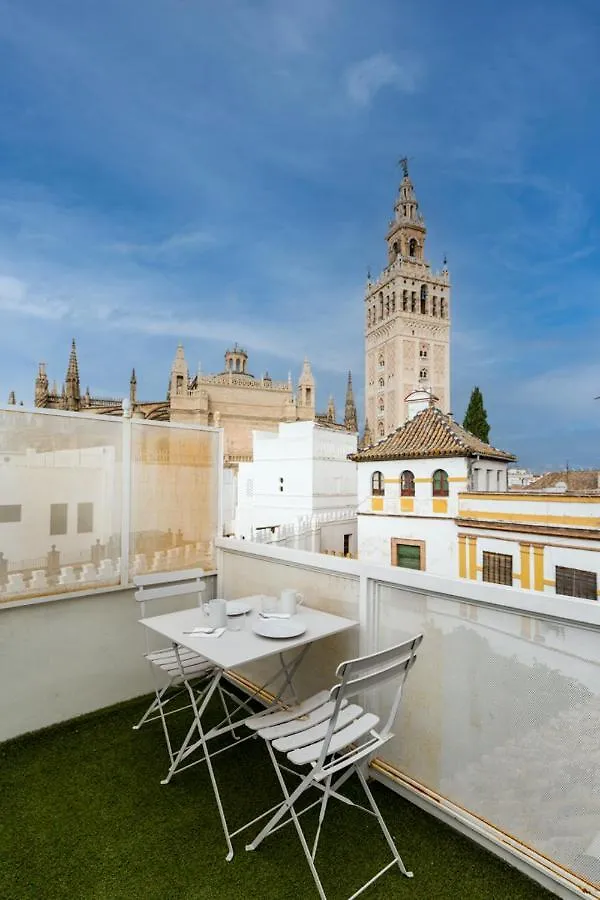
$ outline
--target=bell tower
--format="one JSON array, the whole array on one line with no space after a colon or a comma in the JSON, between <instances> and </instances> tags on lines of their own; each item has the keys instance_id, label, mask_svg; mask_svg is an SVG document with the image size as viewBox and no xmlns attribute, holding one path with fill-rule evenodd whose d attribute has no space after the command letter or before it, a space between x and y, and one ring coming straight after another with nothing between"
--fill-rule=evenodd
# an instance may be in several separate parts
<instances>
[{"instance_id":1,"label":"bell tower","mask_svg":"<svg viewBox=\"0 0 600 900\"><path fill-rule=\"evenodd\" d=\"M394 218L389 224L386 236L388 261L379 278L373 281L369 273L365 295L365 414L374 440L380 439L403 424L408 418L407 397L416 389L432 391L439 399L439 407L445 412L450 411L450 279L445 259L441 270L435 273L426 259L425 248L427 229L408 170L408 160L404 157L400 162L403 175L394 207Z\"/></svg>"}]
</instances>

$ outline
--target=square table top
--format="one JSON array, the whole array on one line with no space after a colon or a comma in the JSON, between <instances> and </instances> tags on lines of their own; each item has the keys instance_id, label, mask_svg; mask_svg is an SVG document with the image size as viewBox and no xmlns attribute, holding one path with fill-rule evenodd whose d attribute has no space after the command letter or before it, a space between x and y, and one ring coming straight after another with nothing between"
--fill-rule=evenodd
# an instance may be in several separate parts
<instances>
[{"instance_id":1,"label":"square table top","mask_svg":"<svg viewBox=\"0 0 600 900\"><path fill-rule=\"evenodd\" d=\"M277 639L260 636L251 629L257 618L264 598L261 594L248 597L236 598L236 602L245 602L252 607L252 612L245 614L242 630L237 631L227 630L218 638L209 636L197 636L183 633L204 624L202 608L198 607L140 619L140 623L164 637L201 655L218 667L224 669L236 668L263 658L308 644L357 626L359 622L305 606L301 607L295 618L300 619L306 624L306 631L298 637L282 639Z\"/></svg>"}]
</instances>

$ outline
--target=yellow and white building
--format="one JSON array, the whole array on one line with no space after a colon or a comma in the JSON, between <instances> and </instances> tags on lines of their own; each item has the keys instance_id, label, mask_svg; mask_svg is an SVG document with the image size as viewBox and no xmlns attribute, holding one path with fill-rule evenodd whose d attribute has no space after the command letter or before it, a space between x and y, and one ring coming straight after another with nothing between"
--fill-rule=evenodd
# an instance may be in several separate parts
<instances>
[{"instance_id":1,"label":"yellow and white building","mask_svg":"<svg viewBox=\"0 0 600 900\"><path fill-rule=\"evenodd\" d=\"M516 457L484 443L435 407L431 396L430 404L385 438L351 456L358 464L358 557L363 561L417 569L441 576L509 585L527 590L598 600L598 573L600 569L600 494L542 494L508 491L508 466Z\"/></svg>"}]
</instances>

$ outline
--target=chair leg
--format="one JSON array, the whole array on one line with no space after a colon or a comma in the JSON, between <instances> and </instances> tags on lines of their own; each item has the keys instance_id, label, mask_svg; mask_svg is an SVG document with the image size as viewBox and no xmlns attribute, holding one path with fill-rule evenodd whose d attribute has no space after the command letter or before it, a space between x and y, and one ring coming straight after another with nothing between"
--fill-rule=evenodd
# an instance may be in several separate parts
<instances>
[{"instance_id":1,"label":"chair leg","mask_svg":"<svg viewBox=\"0 0 600 900\"><path fill-rule=\"evenodd\" d=\"M294 807L295 803L307 788L311 786L312 778L312 771L305 777L301 783L290 795L273 750L271 744L267 741L267 747L285 798L279 809L251 844L246 846L246 850L252 850L256 848L285 814L289 811L303 849L321 900L326 900L326 896L307 843Z\"/></svg>"},{"instance_id":2,"label":"chair leg","mask_svg":"<svg viewBox=\"0 0 600 900\"><path fill-rule=\"evenodd\" d=\"M413 873L407 870L401 858L397 848L389 831L386 825L382 815L374 799L363 772L361 768L357 766L356 772L375 816L376 817L386 841L392 852L395 860L402 873L409 878L413 878Z\"/></svg>"}]
</instances>

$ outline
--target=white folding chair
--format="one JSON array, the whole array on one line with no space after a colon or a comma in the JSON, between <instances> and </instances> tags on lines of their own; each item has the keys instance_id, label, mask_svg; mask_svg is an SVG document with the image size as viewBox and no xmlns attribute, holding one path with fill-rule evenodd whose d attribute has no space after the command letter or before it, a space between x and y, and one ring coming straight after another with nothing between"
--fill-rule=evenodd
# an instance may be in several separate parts
<instances>
[{"instance_id":1,"label":"white folding chair","mask_svg":"<svg viewBox=\"0 0 600 900\"><path fill-rule=\"evenodd\" d=\"M174 702L178 697L187 695L186 683L197 686L198 682L203 682L213 673L213 666L201 655L182 647L177 652L173 646L159 649L151 649L148 629L144 629L146 636L146 650L145 657L148 661L154 678L155 697L140 720L133 728L137 730L147 723L160 719L163 730L171 764L175 756L166 719L168 715L192 708L190 702L179 706ZM197 595L199 606L202 599L202 593L205 589L203 568L134 576L133 580L138 589L134 596L140 607L141 618L146 617L146 603L157 600L190 595Z\"/></svg>"},{"instance_id":2,"label":"white folding chair","mask_svg":"<svg viewBox=\"0 0 600 900\"><path fill-rule=\"evenodd\" d=\"M255 850L268 835L292 821L295 826L320 896L323 900L327 897L314 864L321 830L329 799L333 797L374 815L393 854L393 859L351 896L350 900L357 897L393 866L397 866L405 876L412 877L412 872L407 871L367 783L365 770L374 754L393 737L391 730L398 712L406 678L416 660L416 652L424 636L420 634L401 644L377 653L341 663L335 673L339 680L329 692L323 691L293 709L273 713L260 713L244 723L265 741L285 798L268 822L246 849ZM379 728L380 716L365 712L361 706L348 700L393 681L397 683L386 722ZM355 772L369 801L370 809L355 803L338 790ZM320 807L316 835L310 849L298 817L319 803ZM321 797L298 812L295 806L310 787L321 790ZM310 771L303 776L278 761L275 751L283 754L295 766L310 765ZM299 785L290 792L284 779L283 771L291 772L301 778ZM270 810L252 821L257 821L269 814Z\"/></svg>"}]
</instances>

